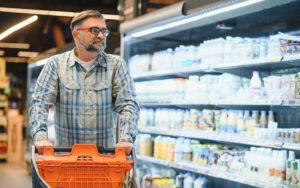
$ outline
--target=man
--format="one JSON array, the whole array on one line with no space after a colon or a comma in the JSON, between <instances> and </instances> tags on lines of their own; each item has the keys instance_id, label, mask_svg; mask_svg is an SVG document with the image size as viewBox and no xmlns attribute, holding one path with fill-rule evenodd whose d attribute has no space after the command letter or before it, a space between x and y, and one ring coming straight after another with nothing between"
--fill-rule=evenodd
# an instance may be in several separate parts
<instances>
[{"instance_id":1,"label":"man","mask_svg":"<svg viewBox=\"0 0 300 188\"><path fill-rule=\"evenodd\" d=\"M100 12L92 10L87 10L80 13L71 20L71 27L72 33L76 46L73 50L57 55L50 57L39 76L33 93L31 106L29 111L31 130L34 143L41 154L45 146L53 146L53 143L47 139L47 121L48 111L51 106L55 104L55 119L56 145L60 147L71 147L75 143L84 143L97 144L97 146L112 147L115 145L116 137L116 126L118 123L119 129L119 141L115 146L124 148L127 155L130 154L137 131L137 123L139 111L139 107L137 103L135 89L126 64L119 56L107 54L104 51L106 47L106 41L109 31L106 27L105 20Z\"/></svg>"}]
</instances>

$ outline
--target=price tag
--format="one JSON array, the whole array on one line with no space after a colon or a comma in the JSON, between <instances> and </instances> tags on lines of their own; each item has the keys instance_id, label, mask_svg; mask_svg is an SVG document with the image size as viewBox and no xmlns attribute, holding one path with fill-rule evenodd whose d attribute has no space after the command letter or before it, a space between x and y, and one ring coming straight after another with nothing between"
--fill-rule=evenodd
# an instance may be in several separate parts
<instances>
[{"instance_id":1,"label":"price tag","mask_svg":"<svg viewBox=\"0 0 300 188\"><path fill-rule=\"evenodd\" d=\"M289 149L300 150L300 145L298 144L286 143L282 146L285 148Z\"/></svg>"},{"instance_id":2,"label":"price tag","mask_svg":"<svg viewBox=\"0 0 300 188\"><path fill-rule=\"evenodd\" d=\"M279 57L270 58L266 59L266 62L269 63L274 62L278 62L282 61L283 57L284 56L277 56Z\"/></svg>"},{"instance_id":3,"label":"price tag","mask_svg":"<svg viewBox=\"0 0 300 188\"><path fill-rule=\"evenodd\" d=\"M272 147L276 147L281 148L283 144L284 143L275 142L271 142L269 145Z\"/></svg>"}]
</instances>

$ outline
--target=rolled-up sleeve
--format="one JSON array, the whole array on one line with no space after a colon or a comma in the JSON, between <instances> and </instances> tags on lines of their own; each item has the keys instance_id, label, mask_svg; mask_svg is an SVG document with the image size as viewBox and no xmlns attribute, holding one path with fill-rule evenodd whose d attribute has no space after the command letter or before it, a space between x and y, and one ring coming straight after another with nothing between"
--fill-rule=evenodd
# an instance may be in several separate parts
<instances>
[{"instance_id":1,"label":"rolled-up sleeve","mask_svg":"<svg viewBox=\"0 0 300 188\"><path fill-rule=\"evenodd\" d=\"M140 109L136 99L136 93L133 81L129 73L127 65L125 61L120 58L116 65L116 69L113 81L113 89L112 93L115 100L115 108L118 115L118 125L120 130L119 133L119 137L120 141L134 142L137 134L137 122L139 117L139 113Z\"/></svg>"},{"instance_id":2,"label":"rolled-up sleeve","mask_svg":"<svg viewBox=\"0 0 300 188\"><path fill-rule=\"evenodd\" d=\"M49 108L54 105L56 100L58 88L57 60L56 56L55 56L48 59L39 76L33 92L32 97L31 103L29 111L29 125L30 123L32 137L34 142L49 138L48 137L47 128L47 120L48 116Z\"/></svg>"}]
</instances>

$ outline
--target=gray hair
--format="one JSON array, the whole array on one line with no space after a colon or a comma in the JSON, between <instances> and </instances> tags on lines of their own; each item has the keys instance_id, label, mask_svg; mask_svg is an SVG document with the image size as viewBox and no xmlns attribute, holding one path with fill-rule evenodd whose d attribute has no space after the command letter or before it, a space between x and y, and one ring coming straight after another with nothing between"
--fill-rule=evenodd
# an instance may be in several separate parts
<instances>
[{"instance_id":1,"label":"gray hair","mask_svg":"<svg viewBox=\"0 0 300 188\"><path fill-rule=\"evenodd\" d=\"M100 12L96 10L87 10L80 12L80 13L73 17L73 18L70 25L71 31L73 31L75 27L75 26L80 24L85 20L91 17L94 17L104 19L103 15Z\"/></svg>"}]
</instances>

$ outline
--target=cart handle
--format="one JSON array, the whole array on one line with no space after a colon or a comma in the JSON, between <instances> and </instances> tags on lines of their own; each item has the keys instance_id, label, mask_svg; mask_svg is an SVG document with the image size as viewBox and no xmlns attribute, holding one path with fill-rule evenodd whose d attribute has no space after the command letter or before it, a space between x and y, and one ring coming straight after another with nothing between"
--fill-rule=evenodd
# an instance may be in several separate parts
<instances>
[{"instance_id":1,"label":"cart handle","mask_svg":"<svg viewBox=\"0 0 300 188\"><path fill-rule=\"evenodd\" d=\"M97 148L99 153L115 153L115 148L105 148L102 146L98 147ZM53 148L53 151L56 152L71 152L72 150L72 148ZM35 153L38 153L38 151L36 147L35 148Z\"/></svg>"}]
</instances>

